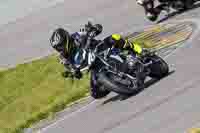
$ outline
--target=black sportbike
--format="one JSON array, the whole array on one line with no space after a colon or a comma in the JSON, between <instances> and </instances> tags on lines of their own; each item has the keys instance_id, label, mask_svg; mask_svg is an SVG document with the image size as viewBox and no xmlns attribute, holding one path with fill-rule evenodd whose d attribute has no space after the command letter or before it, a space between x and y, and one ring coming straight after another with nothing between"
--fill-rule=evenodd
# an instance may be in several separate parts
<instances>
[{"instance_id":1,"label":"black sportbike","mask_svg":"<svg viewBox=\"0 0 200 133\"><path fill-rule=\"evenodd\" d=\"M134 93L141 89L143 89L145 80L147 76L154 78L159 79L167 75L169 71L169 68L167 63L160 57L154 52L151 52L147 50L146 49L142 56L136 56L136 55L129 51L122 51L118 49L114 48L109 48L105 53L105 51L101 53L96 54L96 52L92 53L93 57L92 62L89 68L91 72L91 78L90 83L91 85L90 89L92 98L93 97L96 99L101 98L107 95L112 91L123 95L129 95Z\"/></svg>"},{"instance_id":2,"label":"black sportbike","mask_svg":"<svg viewBox=\"0 0 200 133\"><path fill-rule=\"evenodd\" d=\"M146 77L148 76L159 79L167 75L169 70L168 65L165 61L154 52L148 51L150 50L143 49L142 55L138 56L130 51L121 50L113 47L108 46L104 40L93 40L94 36L92 34L87 41L86 45L78 50L77 51L74 57L74 65L82 71L88 70L91 74L90 83L90 92L92 97L96 99L104 97L112 91L123 95L127 95L132 94L137 91L143 88Z\"/></svg>"}]
</instances>

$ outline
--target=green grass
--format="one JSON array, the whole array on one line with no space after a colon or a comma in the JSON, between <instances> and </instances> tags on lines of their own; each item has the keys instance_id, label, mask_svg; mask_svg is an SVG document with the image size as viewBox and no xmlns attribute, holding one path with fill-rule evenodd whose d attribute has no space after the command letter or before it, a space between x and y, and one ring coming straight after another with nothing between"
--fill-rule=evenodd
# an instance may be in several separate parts
<instances>
[{"instance_id":1,"label":"green grass","mask_svg":"<svg viewBox=\"0 0 200 133\"><path fill-rule=\"evenodd\" d=\"M55 112L59 111L66 107L66 105L85 96L88 92L89 83L88 81L89 77L87 74L83 79L79 80L65 79L60 75L63 70L63 66L58 63L56 56L53 55L30 63L18 65L16 68L5 70L7 71L0 71L0 133L15 133L22 132L23 128L29 127L32 124L41 119L45 118L49 116Z\"/></svg>"}]
</instances>

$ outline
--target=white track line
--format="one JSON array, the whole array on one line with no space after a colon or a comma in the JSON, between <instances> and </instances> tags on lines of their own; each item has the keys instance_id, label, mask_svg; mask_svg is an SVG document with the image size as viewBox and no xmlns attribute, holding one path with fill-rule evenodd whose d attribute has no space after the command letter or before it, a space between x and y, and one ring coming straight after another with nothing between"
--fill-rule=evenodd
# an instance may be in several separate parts
<instances>
[{"instance_id":1,"label":"white track line","mask_svg":"<svg viewBox=\"0 0 200 133\"><path fill-rule=\"evenodd\" d=\"M78 110L71 113L65 116L61 119L60 119L53 123L39 130L38 133L41 133L45 131L49 128L53 127L54 126L58 123L63 121L77 114L86 110L92 105L95 103L96 103L97 100L95 100L93 101L87 105L85 106L84 106Z\"/></svg>"}]
</instances>

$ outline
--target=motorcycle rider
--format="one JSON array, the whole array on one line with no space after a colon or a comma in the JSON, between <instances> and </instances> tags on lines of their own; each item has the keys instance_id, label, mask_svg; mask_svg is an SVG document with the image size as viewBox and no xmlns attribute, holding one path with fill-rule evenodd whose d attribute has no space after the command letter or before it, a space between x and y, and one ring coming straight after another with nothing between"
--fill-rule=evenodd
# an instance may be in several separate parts
<instances>
[{"instance_id":1,"label":"motorcycle rider","mask_svg":"<svg viewBox=\"0 0 200 133\"><path fill-rule=\"evenodd\" d=\"M136 0L136 3L144 7L145 13L148 19L152 21L156 21L161 12L162 11L166 11L169 15L170 9L170 7L169 6L171 2L170 0L158 0L159 3L156 7L155 4L155 0ZM191 8L193 7L193 3L198 0L178 0L175 2L175 6L174 4L171 6L179 7L183 7L182 11L183 10L186 10Z\"/></svg>"},{"instance_id":2,"label":"motorcycle rider","mask_svg":"<svg viewBox=\"0 0 200 133\"><path fill-rule=\"evenodd\" d=\"M164 10L168 12L169 14L169 9L167 5L167 0L157 0L161 3L159 5L155 7L154 0L136 0L136 3L144 7L145 13L145 14L149 20L154 21L156 21L162 10Z\"/></svg>"},{"instance_id":3,"label":"motorcycle rider","mask_svg":"<svg viewBox=\"0 0 200 133\"><path fill-rule=\"evenodd\" d=\"M101 33L103 28L102 27L100 24L90 25L91 26L85 25L85 29L81 29L80 32L77 33L77 32L70 35L69 32L62 28L59 28L55 30L54 31L50 38L50 42L51 46L59 53L60 64L61 63L65 66L66 70L62 73L64 77L68 77L69 74L73 73L74 76L79 79L82 77L82 74L79 69L77 69L74 65L73 58L76 52L76 50L80 48L85 46L88 38L88 36L95 36ZM119 34L112 34L112 35L104 39L104 44L111 48L112 47L119 48L119 49L132 51L135 55L141 55L143 51L142 50L141 46L135 43L132 43L125 39ZM95 34L96 35L91 35L91 34Z\"/></svg>"},{"instance_id":4,"label":"motorcycle rider","mask_svg":"<svg viewBox=\"0 0 200 133\"><path fill-rule=\"evenodd\" d=\"M87 42L87 39L89 39L89 37L94 37L100 34L101 33L103 28L102 25L98 24L92 25L89 21L88 24L86 24L84 28L80 29L80 32L76 32L72 34L71 34L66 30L63 28L58 28L55 30L53 32L50 38L50 43L51 45L59 54L60 63L64 65L66 70L61 74L65 77L72 73L74 74L72 75L79 79L82 77L82 74L79 69L74 66L73 58L77 49L78 49L85 46Z\"/></svg>"}]
</instances>

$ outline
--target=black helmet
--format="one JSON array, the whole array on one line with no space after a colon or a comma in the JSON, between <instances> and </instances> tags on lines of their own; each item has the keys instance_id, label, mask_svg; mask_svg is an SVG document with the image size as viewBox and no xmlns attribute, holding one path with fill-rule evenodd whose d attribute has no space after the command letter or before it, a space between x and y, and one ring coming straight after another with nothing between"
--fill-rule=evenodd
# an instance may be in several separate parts
<instances>
[{"instance_id":1,"label":"black helmet","mask_svg":"<svg viewBox=\"0 0 200 133\"><path fill-rule=\"evenodd\" d=\"M72 45L71 40L72 40L70 34L66 30L62 28L59 28L55 30L54 31L50 38L50 43L53 48L57 51L60 52L64 52L62 53L69 55L67 54L71 53L72 46L70 45Z\"/></svg>"}]
</instances>

